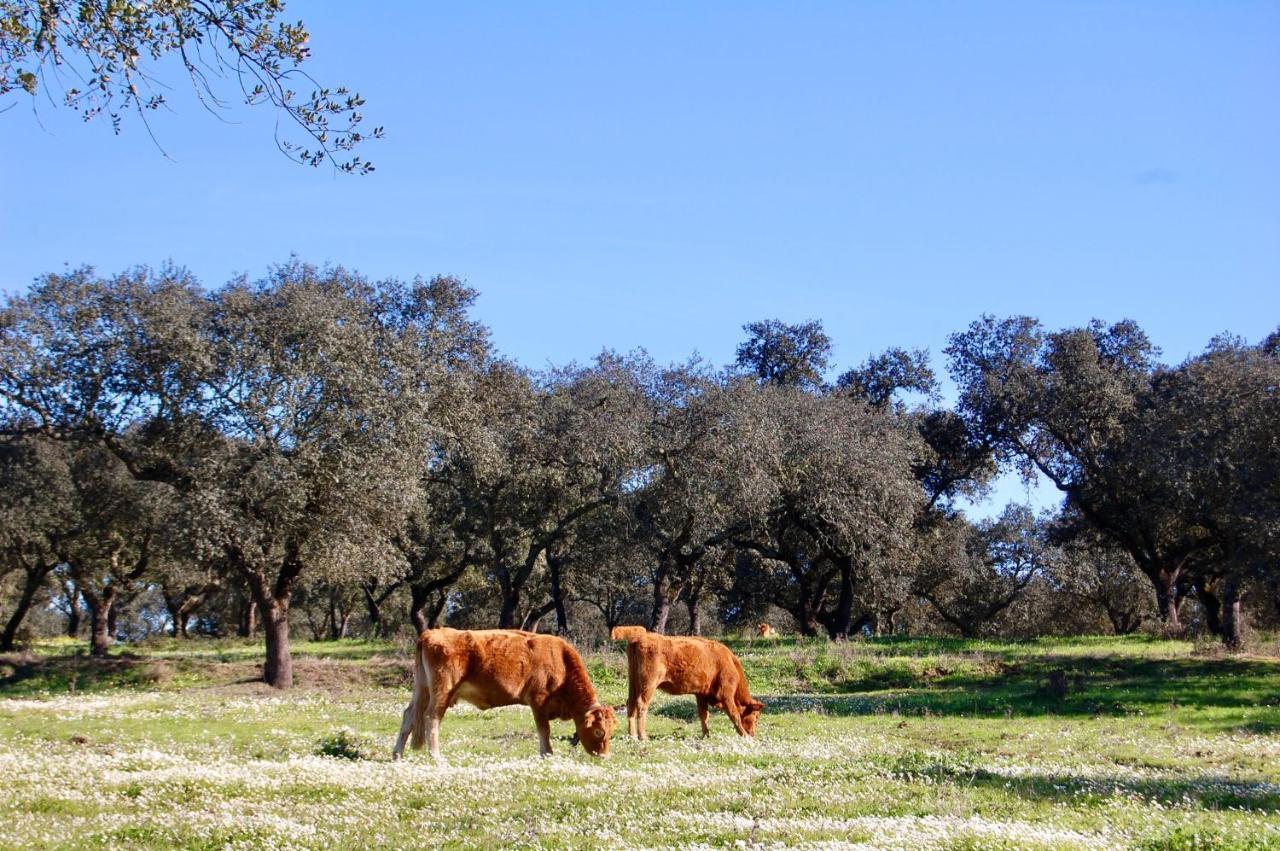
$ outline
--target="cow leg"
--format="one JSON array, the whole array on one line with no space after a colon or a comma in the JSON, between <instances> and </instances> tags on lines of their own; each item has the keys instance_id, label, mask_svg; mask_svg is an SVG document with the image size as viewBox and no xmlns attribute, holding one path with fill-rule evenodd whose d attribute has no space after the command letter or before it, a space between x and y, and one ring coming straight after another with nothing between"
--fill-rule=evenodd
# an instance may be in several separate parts
<instances>
[{"instance_id":1,"label":"cow leg","mask_svg":"<svg viewBox=\"0 0 1280 851\"><path fill-rule=\"evenodd\" d=\"M716 702L723 707L726 714L733 724L736 730L740 736L747 736L748 734L745 727L742 722L741 713L741 708L737 702L735 693L732 691L722 691L717 696Z\"/></svg>"},{"instance_id":2,"label":"cow leg","mask_svg":"<svg viewBox=\"0 0 1280 851\"><path fill-rule=\"evenodd\" d=\"M550 741L550 727L549 718L535 711L534 716L535 723L539 738L539 754L544 757L549 756L553 753Z\"/></svg>"},{"instance_id":3,"label":"cow leg","mask_svg":"<svg viewBox=\"0 0 1280 851\"><path fill-rule=\"evenodd\" d=\"M419 705L419 696L415 690L414 696L403 714L402 725L392 753L392 760L398 760L402 757L404 749L412 728L413 721Z\"/></svg>"},{"instance_id":4,"label":"cow leg","mask_svg":"<svg viewBox=\"0 0 1280 851\"><path fill-rule=\"evenodd\" d=\"M629 683L627 704L626 708L628 728L628 737L633 738L638 738L638 703L640 686L637 680L637 675L635 671L629 671Z\"/></svg>"},{"instance_id":5,"label":"cow leg","mask_svg":"<svg viewBox=\"0 0 1280 851\"><path fill-rule=\"evenodd\" d=\"M701 724L702 734L705 737L709 737L709 726L708 722L709 710L709 699L701 695L696 696L698 717Z\"/></svg>"},{"instance_id":6,"label":"cow leg","mask_svg":"<svg viewBox=\"0 0 1280 851\"><path fill-rule=\"evenodd\" d=\"M442 687L441 679L438 674L435 683L436 687L431 690L430 697L426 710L428 749L433 759L437 762L441 761L439 746L439 731L440 723L451 703L452 693L455 689L446 689Z\"/></svg>"},{"instance_id":7,"label":"cow leg","mask_svg":"<svg viewBox=\"0 0 1280 851\"><path fill-rule=\"evenodd\" d=\"M647 717L648 707L655 691L651 688L642 688L636 697L635 706L636 735L639 740L647 740ZM629 727L630 725L630 712L629 714Z\"/></svg>"},{"instance_id":8,"label":"cow leg","mask_svg":"<svg viewBox=\"0 0 1280 851\"><path fill-rule=\"evenodd\" d=\"M638 686L633 685L629 696L627 708L628 726L628 737L639 739L643 738L641 727L641 715L643 711L643 706L641 692Z\"/></svg>"},{"instance_id":9,"label":"cow leg","mask_svg":"<svg viewBox=\"0 0 1280 851\"><path fill-rule=\"evenodd\" d=\"M428 725L428 749L433 759L438 762L441 760L439 745L439 727L447 706L442 703L437 707L428 707L427 721Z\"/></svg>"},{"instance_id":10,"label":"cow leg","mask_svg":"<svg viewBox=\"0 0 1280 851\"><path fill-rule=\"evenodd\" d=\"M742 722L740 709L732 695L722 700L722 702L725 712L733 724L740 737L748 735L745 727Z\"/></svg>"}]
</instances>

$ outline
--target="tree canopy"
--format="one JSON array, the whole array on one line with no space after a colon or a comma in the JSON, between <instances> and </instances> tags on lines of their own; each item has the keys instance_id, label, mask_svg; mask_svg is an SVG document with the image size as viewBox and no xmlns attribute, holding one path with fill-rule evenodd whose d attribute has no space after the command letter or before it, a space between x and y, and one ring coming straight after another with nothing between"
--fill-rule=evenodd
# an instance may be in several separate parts
<instances>
[{"instance_id":1,"label":"tree canopy","mask_svg":"<svg viewBox=\"0 0 1280 851\"><path fill-rule=\"evenodd\" d=\"M752 323L735 364L717 367L698 359L661 366L644 353L601 352L592 362L531 371L499 356L471 312L477 293L455 278L372 281L343 267L316 267L294 259L253 280L241 277L209 290L182 268L137 269L105 278L86 268L45 276L0 307L0 599L5 648L34 613L64 611L71 634L87 612L92 653L103 654L117 637L155 629L264 635L264 679L281 688L292 683L291 628L306 626L316 638L346 636L355 623L378 635L441 625L552 628L567 635L641 620L657 632L727 630L763 616L830 639L905 631L1021 635L1076 629L1131 631L1157 617L1168 632L1200 627L1239 647L1248 616L1266 618L1280 596L1280 369L1272 339L1256 345L1225 335L1179 366L1165 365L1135 322L1048 331L1031 317L982 318L952 337L946 353L961 396L953 408L940 403L927 351L892 348L824 382L831 344L819 324ZM964 511L1002 467L1048 477L1064 496L1061 509L1038 516L1019 504L976 523Z\"/></svg>"},{"instance_id":2,"label":"tree canopy","mask_svg":"<svg viewBox=\"0 0 1280 851\"><path fill-rule=\"evenodd\" d=\"M382 128L364 132L363 97L344 86L329 88L316 83L301 66L310 58L309 35L303 22L284 20L285 4L282 0L170 0L160 3L125 0L0 0L0 106L14 107L17 96L42 97L79 113L86 122L105 117L118 134L131 115L151 131L148 114L168 104L168 69L181 69L204 107L215 113L227 109L233 101L273 107L296 132L276 135L276 144L292 159L315 166L327 161L344 172L368 173L374 165L354 152L361 142L382 136Z\"/></svg>"}]
</instances>

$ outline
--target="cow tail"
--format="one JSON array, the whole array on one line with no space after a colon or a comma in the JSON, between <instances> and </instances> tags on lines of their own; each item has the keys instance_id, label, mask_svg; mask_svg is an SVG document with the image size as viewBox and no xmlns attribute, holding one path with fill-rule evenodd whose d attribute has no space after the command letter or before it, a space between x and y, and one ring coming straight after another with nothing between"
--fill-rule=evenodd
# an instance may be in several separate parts
<instances>
[{"instance_id":1,"label":"cow tail","mask_svg":"<svg viewBox=\"0 0 1280 851\"><path fill-rule=\"evenodd\" d=\"M632 711L633 706L639 695L640 687L640 650L638 640L632 639L628 641L626 652L628 663L628 712Z\"/></svg>"},{"instance_id":2,"label":"cow tail","mask_svg":"<svg viewBox=\"0 0 1280 851\"><path fill-rule=\"evenodd\" d=\"M413 673L413 712L410 745L414 750L421 750L426 744L426 717L430 695L430 679L425 660L426 652L425 642L420 639L417 643Z\"/></svg>"}]
</instances>

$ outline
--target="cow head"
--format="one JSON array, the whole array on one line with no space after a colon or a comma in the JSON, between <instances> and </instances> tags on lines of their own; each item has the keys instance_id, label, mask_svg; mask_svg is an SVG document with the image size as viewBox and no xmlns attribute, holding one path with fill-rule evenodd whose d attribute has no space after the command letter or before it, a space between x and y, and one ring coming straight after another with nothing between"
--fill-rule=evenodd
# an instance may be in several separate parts
<instances>
[{"instance_id":1,"label":"cow head","mask_svg":"<svg viewBox=\"0 0 1280 851\"><path fill-rule=\"evenodd\" d=\"M608 754L610 738L617 721L613 708L597 703L588 710L583 717L575 722L577 731L572 741L573 744L581 743L586 751L595 756L604 756Z\"/></svg>"},{"instance_id":2,"label":"cow head","mask_svg":"<svg viewBox=\"0 0 1280 851\"><path fill-rule=\"evenodd\" d=\"M755 736L756 724L764 704L758 701L751 700L742 707L741 714L741 720L745 731L748 735Z\"/></svg>"}]
</instances>

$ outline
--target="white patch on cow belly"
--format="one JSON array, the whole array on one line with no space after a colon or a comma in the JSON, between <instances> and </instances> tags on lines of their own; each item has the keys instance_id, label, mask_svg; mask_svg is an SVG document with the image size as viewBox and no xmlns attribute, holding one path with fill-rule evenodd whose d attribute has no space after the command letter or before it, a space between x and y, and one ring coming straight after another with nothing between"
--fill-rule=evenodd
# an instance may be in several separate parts
<instances>
[{"instance_id":1,"label":"white patch on cow belly","mask_svg":"<svg viewBox=\"0 0 1280 851\"><path fill-rule=\"evenodd\" d=\"M482 699L482 694L468 683L463 683L457 690L455 694L455 700L459 699L463 700L479 709L486 709L491 708L489 704Z\"/></svg>"}]
</instances>

